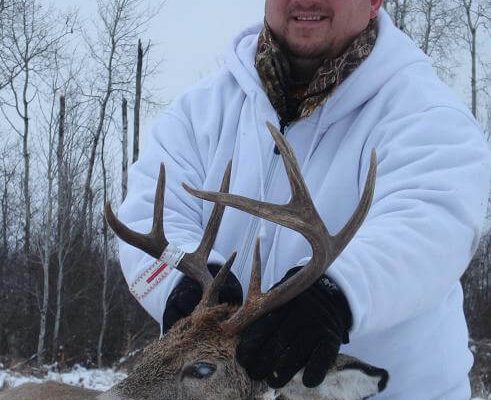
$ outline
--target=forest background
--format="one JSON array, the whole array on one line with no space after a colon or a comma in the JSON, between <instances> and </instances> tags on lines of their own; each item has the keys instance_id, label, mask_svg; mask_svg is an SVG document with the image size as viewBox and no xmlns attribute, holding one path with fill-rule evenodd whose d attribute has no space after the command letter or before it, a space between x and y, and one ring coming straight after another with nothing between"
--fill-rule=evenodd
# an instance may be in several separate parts
<instances>
[{"instance_id":1,"label":"forest background","mask_svg":"<svg viewBox=\"0 0 491 400\"><path fill-rule=\"evenodd\" d=\"M197 15L205 10L214 22L208 21L214 47L200 46L201 37L195 30L208 28L185 22L186 36L169 23L170 29L156 30L164 15L171 21L176 19L177 7L168 2L137 0L99 0L92 2L89 11L67 6L68 1L49 4L43 0L0 0L0 364L13 370L53 364L62 369L78 364L89 366L112 365L122 357L140 349L159 334L158 325L148 317L129 293L118 264L116 243L103 218L102 206L108 199L118 204L126 194L128 166L137 159L146 131L152 120L181 90L222 65L222 44L231 40L223 31L236 31L262 14L262 0L240 1L228 6L235 18L245 16L238 24L227 20L226 7L218 11L197 2L188 11ZM439 75L462 97L481 124L488 142L491 134L491 0L386 0L385 6L399 28L408 34L432 60ZM465 292L465 306L472 339L470 345L477 359L472 378L475 394L491 393L491 237L488 219L479 248L462 280ZM207 53L194 62L190 42ZM166 45L170 54L183 54L181 58L166 58Z\"/></svg>"}]
</instances>

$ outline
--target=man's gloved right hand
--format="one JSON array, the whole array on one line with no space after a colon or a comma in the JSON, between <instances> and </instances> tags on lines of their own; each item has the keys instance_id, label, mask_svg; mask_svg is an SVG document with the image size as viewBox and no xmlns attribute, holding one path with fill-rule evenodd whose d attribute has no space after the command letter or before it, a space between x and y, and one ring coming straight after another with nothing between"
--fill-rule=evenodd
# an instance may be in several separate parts
<instances>
[{"instance_id":1,"label":"man's gloved right hand","mask_svg":"<svg viewBox=\"0 0 491 400\"><path fill-rule=\"evenodd\" d=\"M309 288L287 303L254 322L241 333L241 339L237 349L237 360L253 380L265 380L270 387L277 389L284 386L303 368L303 384L307 387L312 388L322 384L328 370L336 360L341 344L349 342L348 332L351 325L352 316L347 299L336 284L323 275ZM291 269L275 287L289 279L304 267L296 267Z\"/></svg>"},{"instance_id":2,"label":"man's gloved right hand","mask_svg":"<svg viewBox=\"0 0 491 400\"><path fill-rule=\"evenodd\" d=\"M194 280L185 276L174 289L171 293L167 301L166 307L164 311L162 329L163 333L167 332L177 321L191 314L202 298L202 290L199 284ZM243 303L242 286L233 273L230 272L224 285L220 288L219 299L219 303L226 303L239 306ZM222 265L214 264L209 264L208 268L214 277L217 275Z\"/></svg>"}]
</instances>

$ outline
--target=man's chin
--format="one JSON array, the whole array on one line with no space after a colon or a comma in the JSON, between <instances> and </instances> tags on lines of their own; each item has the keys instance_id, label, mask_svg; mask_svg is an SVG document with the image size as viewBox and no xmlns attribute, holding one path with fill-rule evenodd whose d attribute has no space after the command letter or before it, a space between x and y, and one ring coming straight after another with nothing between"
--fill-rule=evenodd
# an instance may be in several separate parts
<instances>
[{"instance_id":1,"label":"man's chin","mask_svg":"<svg viewBox=\"0 0 491 400\"><path fill-rule=\"evenodd\" d=\"M328 57L330 52L330 48L325 46L311 46L296 44L294 43L290 44L289 42L288 46L287 51L290 56L297 58L308 59L315 59L324 58Z\"/></svg>"}]
</instances>

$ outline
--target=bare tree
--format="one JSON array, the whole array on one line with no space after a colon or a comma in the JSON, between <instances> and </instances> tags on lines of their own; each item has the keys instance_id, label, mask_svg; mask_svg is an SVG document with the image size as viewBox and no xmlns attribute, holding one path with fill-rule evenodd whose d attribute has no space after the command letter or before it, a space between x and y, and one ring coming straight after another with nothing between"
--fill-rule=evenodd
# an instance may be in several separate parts
<instances>
[{"instance_id":1,"label":"bare tree","mask_svg":"<svg viewBox=\"0 0 491 400\"><path fill-rule=\"evenodd\" d=\"M478 36L483 31L489 31L491 18L491 0L453 0L456 5L460 7L461 38L467 47L471 62L471 109L473 114L477 119L479 106L478 102L479 86L479 74L478 69L479 47Z\"/></svg>"},{"instance_id":2,"label":"bare tree","mask_svg":"<svg viewBox=\"0 0 491 400\"><path fill-rule=\"evenodd\" d=\"M128 178L128 104L127 100L123 96L122 105L122 132L123 136L122 139L122 159L121 184L122 200L124 200L126 196L127 192Z\"/></svg>"},{"instance_id":3,"label":"bare tree","mask_svg":"<svg viewBox=\"0 0 491 400\"><path fill-rule=\"evenodd\" d=\"M489 334L489 328L491 321L491 231L484 234L479 246L462 281L464 287L467 316L471 329L471 334L474 339L479 339L485 337Z\"/></svg>"},{"instance_id":4,"label":"bare tree","mask_svg":"<svg viewBox=\"0 0 491 400\"><path fill-rule=\"evenodd\" d=\"M100 369L103 365L103 351L104 339L108 323L109 309L108 288L109 282L108 282L110 258L109 249L109 244L108 227L106 219L102 218L102 231L103 243L102 254L103 268L101 306L102 318L99 333L97 351L97 363ZM102 137L101 152L101 165L103 178L103 198L104 204L109 200L108 191L108 174L105 156L105 145L107 132L105 132Z\"/></svg>"},{"instance_id":5,"label":"bare tree","mask_svg":"<svg viewBox=\"0 0 491 400\"><path fill-rule=\"evenodd\" d=\"M56 173L55 156L56 158L56 114L55 110L56 98L56 90L52 97L52 102L46 127L46 131L48 138L46 160L46 172L47 184L43 219L40 231L38 234L38 244L39 256L43 274L42 297L40 312L40 319L37 350L37 360L39 364L44 364L45 344L47 336L47 325L48 305L50 293L50 284L49 279L50 273L51 259L54 249L55 234L54 225L54 189Z\"/></svg>"},{"instance_id":6,"label":"bare tree","mask_svg":"<svg viewBox=\"0 0 491 400\"><path fill-rule=\"evenodd\" d=\"M6 142L0 154L0 207L1 223L0 230L1 234L0 247L0 301L4 306L0 308L0 321L6 321L5 313L7 312L5 306L7 303L6 299L7 295L7 288L5 284L7 276L5 265L8 265L9 253L9 237L12 226L12 222L15 218L14 211L14 203L13 184L17 178L17 160L11 156L15 153L12 143ZM3 322L0 326L0 350L4 342L6 328Z\"/></svg>"},{"instance_id":7,"label":"bare tree","mask_svg":"<svg viewBox=\"0 0 491 400\"><path fill-rule=\"evenodd\" d=\"M11 192L12 186L16 178L17 168L17 161L10 156L14 153L15 148L11 143L6 142L0 156L0 171L1 193L1 254L1 259L4 260L9 256L9 229L12 225L12 215L13 213L11 201L12 194ZM0 276L4 276L3 275L0 271Z\"/></svg>"},{"instance_id":8,"label":"bare tree","mask_svg":"<svg viewBox=\"0 0 491 400\"><path fill-rule=\"evenodd\" d=\"M409 35L425 54L432 58L433 63L439 74L444 77L451 77L453 73L457 61L454 56L454 51L456 47L455 34L458 28L459 23L458 16L458 6L449 2L449 0L390 0L384 3L386 9L392 17L396 25L404 32Z\"/></svg>"},{"instance_id":9,"label":"bare tree","mask_svg":"<svg viewBox=\"0 0 491 400\"><path fill-rule=\"evenodd\" d=\"M133 163L138 160L139 152L140 123L140 110L141 106L142 86L142 78L143 58L144 54L142 45L141 40L138 40L137 62L136 81L135 95L134 118L133 147L133 157L132 159Z\"/></svg>"},{"instance_id":10,"label":"bare tree","mask_svg":"<svg viewBox=\"0 0 491 400\"><path fill-rule=\"evenodd\" d=\"M22 140L22 151L24 163L23 183L24 213L24 250L26 262L30 252L31 209L30 172L30 124L32 103L36 100L38 93L36 78L40 76L45 70L50 68L52 61L52 56L62 44L62 39L72 31L70 17L66 17L68 23L60 28L54 29L54 18L53 11L44 9L38 0L16 0L13 4L11 12L7 13L5 42L0 53L1 64L18 66L18 72L10 72L9 82L10 92L9 97L0 101L0 108L5 118L13 130L18 133ZM15 116L20 123L15 122Z\"/></svg>"},{"instance_id":11,"label":"bare tree","mask_svg":"<svg viewBox=\"0 0 491 400\"><path fill-rule=\"evenodd\" d=\"M4 56L8 50L8 47L12 45L10 33L8 28L14 14L14 0L1 0L0 7L0 90L1 90L9 86L12 80L21 73L20 63L20 59Z\"/></svg>"},{"instance_id":12,"label":"bare tree","mask_svg":"<svg viewBox=\"0 0 491 400\"><path fill-rule=\"evenodd\" d=\"M90 146L83 198L81 215L84 220L83 229L86 234L86 225L90 228L93 217L90 204L93 197L92 188L92 182L97 154L97 150L105 125L110 122L108 115L108 108L115 99L115 94L128 91L133 80L134 70L134 63L131 50L140 34L144 32L148 23L155 15L156 10L150 10L145 5L144 0L114 0L106 1L98 0L98 14L100 23L97 27L97 41L87 37L87 42L93 59L102 72L99 77L98 81L103 82L103 87L94 87L91 96L97 98L98 116L95 129L91 131L92 139ZM105 44L109 43L109 47Z\"/></svg>"},{"instance_id":13,"label":"bare tree","mask_svg":"<svg viewBox=\"0 0 491 400\"><path fill-rule=\"evenodd\" d=\"M407 24L409 15L411 11L413 0L385 0L384 5L385 9L388 11L397 27L404 32L407 32Z\"/></svg>"},{"instance_id":14,"label":"bare tree","mask_svg":"<svg viewBox=\"0 0 491 400\"><path fill-rule=\"evenodd\" d=\"M38 147L44 155L43 163L47 182L45 196L42 200L43 220L38 235L38 241L40 245L40 257L43 274L43 296L41 310L41 319L38 343L38 362L42 362L44 358L46 338L50 332L47 325L47 314L50 295L50 272L56 256L58 271L56 290L56 306L54 328L52 335L53 356L57 352L61 313L61 297L63 282L64 259L67 249L67 238L70 238L70 233L66 226L69 216L68 208L70 191L68 184L66 163L64 158L66 106L64 93L72 94L71 87L74 83L74 72L72 64L58 48L53 52L53 67L50 71L50 75L46 75L45 84L48 88L47 93L39 92L40 102L38 106L39 114L43 117L44 123L39 119L38 126L43 133Z\"/></svg>"},{"instance_id":15,"label":"bare tree","mask_svg":"<svg viewBox=\"0 0 491 400\"><path fill-rule=\"evenodd\" d=\"M433 0L420 0L413 3L411 13L413 14L411 31L411 35L423 52L432 58L434 65L441 75L451 76L456 62L454 58L455 42L455 33L458 29L459 22L458 17L458 6L447 3L449 1Z\"/></svg>"},{"instance_id":16,"label":"bare tree","mask_svg":"<svg viewBox=\"0 0 491 400\"><path fill-rule=\"evenodd\" d=\"M67 259L70 257L76 240L76 224L73 220L74 208L76 208L77 197L81 194L78 188L84 169L83 153L85 134L84 127L91 109L84 103L81 89L77 80L81 73L81 65L77 65L71 55L65 64L60 66L60 86L53 90L53 94L59 104L59 110L57 124L56 160L57 180L56 209L56 264L57 268L56 287L56 300L54 314L54 323L52 337L53 360L61 361L57 358L61 346L60 333L64 306L72 301L71 296L65 297L64 289L65 281L65 274L69 272Z\"/></svg>"},{"instance_id":17,"label":"bare tree","mask_svg":"<svg viewBox=\"0 0 491 400\"><path fill-rule=\"evenodd\" d=\"M61 318L63 281L64 265L64 252L67 230L67 226L66 222L68 217L67 202L68 187L67 176L64 159L65 124L66 106L65 95L60 96L58 127L58 136L56 156L57 160L58 183L57 204L57 250L58 272L56 292L57 296L55 318L53 333L53 338L52 345L53 355L57 354Z\"/></svg>"}]
</instances>

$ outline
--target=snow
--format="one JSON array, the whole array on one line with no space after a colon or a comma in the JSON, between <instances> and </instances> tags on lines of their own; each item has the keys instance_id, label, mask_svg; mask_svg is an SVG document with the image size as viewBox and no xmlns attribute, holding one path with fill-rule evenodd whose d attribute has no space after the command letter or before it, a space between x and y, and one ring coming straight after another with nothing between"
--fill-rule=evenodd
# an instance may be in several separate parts
<instances>
[{"instance_id":1,"label":"snow","mask_svg":"<svg viewBox=\"0 0 491 400\"><path fill-rule=\"evenodd\" d=\"M64 372L56 372L54 366L45 366L46 373L44 377L25 376L7 369L3 369L0 363L0 392L7 387L16 387L28 382L37 383L42 383L48 381L53 381L101 391L106 391L126 377L126 373L112 369L87 369L79 365L75 365L72 370ZM470 400L491 400L491 394L486 397L476 397Z\"/></svg>"},{"instance_id":2,"label":"snow","mask_svg":"<svg viewBox=\"0 0 491 400\"><path fill-rule=\"evenodd\" d=\"M117 383L124 379L128 375L123 372L112 369L87 369L79 365L75 365L72 370L64 372L57 372L53 366L45 366L46 371L44 377L31 376L29 375L25 376L13 371L0 369L0 391L6 387L16 387L28 382L37 383L42 383L48 381L53 381L96 390L103 391L107 390Z\"/></svg>"}]
</instances>

